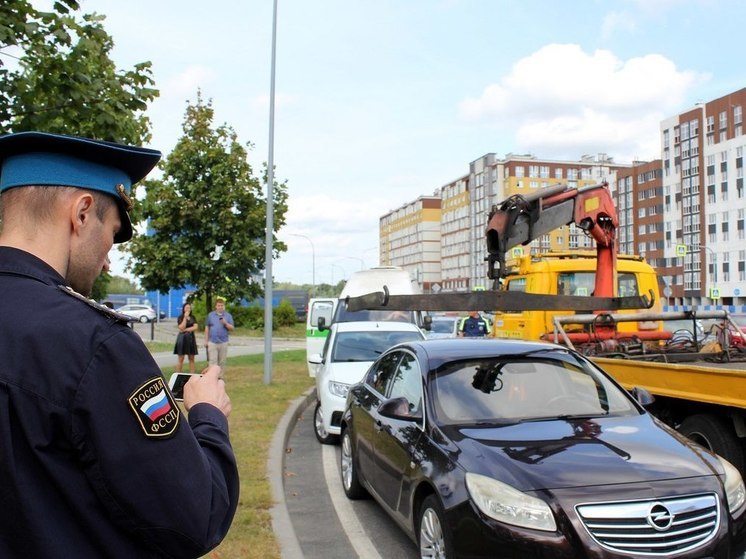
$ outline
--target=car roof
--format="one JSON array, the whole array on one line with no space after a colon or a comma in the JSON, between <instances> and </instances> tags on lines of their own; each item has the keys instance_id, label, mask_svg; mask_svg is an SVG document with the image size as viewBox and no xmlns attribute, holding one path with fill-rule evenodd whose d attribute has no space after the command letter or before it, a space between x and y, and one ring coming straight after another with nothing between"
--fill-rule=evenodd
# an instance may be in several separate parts
<instances>
[{"instance_id":1,"label":"car roof","mask_svg":"<svg viewBox=\"0 0 746 559\"><path fill-rule=\"evenodd\" d=\"M446 362L470 359L509 357L537 351L548 351L542 356L547 357L554 351L565 353L569 351L566 347L546 342L490 338L438 338L434 339L420 340L399 343L396 347L400 348L405 345L420 355L427 358L430 370L437 368Z\"/></svg>"},{"instance_id":2,"label":"car roof","mask_svg":"<svg viewBox=\"0 0 746 559\"><path fill-rule=\"evenodd\" d=\"M336 328L336 332L350 332L387 331L412 331L421 332L419 328L414 324L410 322L394 321L357 321L353 322L336 322L332 324L332 328Z\"/></svg>"}]
</instances>

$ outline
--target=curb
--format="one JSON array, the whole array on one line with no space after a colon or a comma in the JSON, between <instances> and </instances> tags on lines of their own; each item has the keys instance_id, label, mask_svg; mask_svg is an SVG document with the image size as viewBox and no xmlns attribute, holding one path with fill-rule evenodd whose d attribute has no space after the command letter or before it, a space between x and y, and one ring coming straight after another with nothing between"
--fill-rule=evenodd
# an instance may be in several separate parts
<instances>
[{"instance_id":1,"label":"curb","mask_svg":"<svg viewBox=\"0 0 746 559\"><path fill-rule=\"evenodd\" d=\"M299 543L285 502L284 481L285 458L288 441L297 419L316 397L316 390L313 386L305 392L302 396L293 401L281 419L273 435L268 454L267 469L272 497L274 504L270 510L273 530L277 537L283 559L303 559L303 554Z\"/></svg>"}]
</instances>

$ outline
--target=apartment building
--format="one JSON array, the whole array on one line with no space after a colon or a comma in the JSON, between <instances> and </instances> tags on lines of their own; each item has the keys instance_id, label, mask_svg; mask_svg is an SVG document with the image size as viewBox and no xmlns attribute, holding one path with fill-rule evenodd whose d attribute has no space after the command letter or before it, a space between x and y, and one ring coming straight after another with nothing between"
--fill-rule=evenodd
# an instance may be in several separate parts
<instances>
[{"instance_id":1,"label":"apartment building","mask_svg":"<svg viewBox=\"0 0 746 559\"><path fill-rule=\"evenodd\" d=\"M430 292L435 284L439 283L441 276L441 200L439 196L421 196L414 201L405 204L381 217L379 221L379 255L381 265L392 265L399 266L409 271L411 276L419 282L425 292Z\"/></svg>"},{"instance_id":2,"label":"apartment building","mask_svg":"<svg viewBox=\"0 0 746 559\"><path fill-rule=\"evenodd\" d=\"M656 264L665 270L661 276L672 276L673 292L667 300L671 308L681 308L722 306L741 313L746 302L746 255L744 222L746 209L743 180L743 154L746 138L743 133L743 108L746 104L746 88L702 104L661 122L662 177L664 193L663 218L665 233L664 253L666 262Z\"/></svg>"},{"instance_id":3,"label":"apartment building","mask_svg":"<svg viewBox=\"0 0 746 559\"><path fill-rule=\"evenodd\" d=\"M380 218L380 261L382 265L397 265L413 271L427 269L430 274L441 274L433 281L423 282L423 288L448 291L465 291L489 287L485 259L486 255L485 232L491 207L512 195L528 195L541 188L562 183L577 187L616 180L616 172L630 166L617 164L605 154L595 156L584 156L578 161L558 161L538 158L533 155L508 154L504 159L498 159L494 153L488 153L469 163L469 173L440 187L432 198L440 199L439 269L432 260L431 245L424 245L418 237L420 231L428 230L433 225L417 221L435 215L420 213L418 203L421 199L392 211ZM590 248L593 242L579 229L571 226L544 236L522 249L523 253L533 250L545 251Z\"/></svg>"}]
</instances>

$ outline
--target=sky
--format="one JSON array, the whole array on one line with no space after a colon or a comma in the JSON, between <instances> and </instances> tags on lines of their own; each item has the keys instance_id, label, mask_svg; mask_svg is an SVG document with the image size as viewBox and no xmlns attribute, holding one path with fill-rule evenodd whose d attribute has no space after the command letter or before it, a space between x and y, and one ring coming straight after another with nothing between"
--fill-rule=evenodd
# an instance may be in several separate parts
<instances>
[{"instance_id":1,"label":"sky","mask_svg":"<svg viewBox=\"0 0 746 559\"><path fill-rule=\"evenodd\" d=\"M287 222L277 235L289 249L272 263L274 280L298 283L335 283L357 270L377 265L379 217L468 173L470 163L485 154L531 153L541 158L579 160L582 155L606 153L619 163L660 158L659 121L746 86L742 42L746 3L739 0L521 0L278 0L274 145L275 179L288 182L289 202ZM168 155L181 135L186 103L195 103L198 90L214 104L216 125L227 124L236 131L241 142L254 144L248 159L257 173L269 155L269 109L273 0L127 0L80 0L83 11L106 15L105 27L116 43L112 57L121 70L149 60L160 96L147 110L153 126L152 146ZM112 272L126 276L123 259L115 256Z\"/></svg>"}]
</instances>

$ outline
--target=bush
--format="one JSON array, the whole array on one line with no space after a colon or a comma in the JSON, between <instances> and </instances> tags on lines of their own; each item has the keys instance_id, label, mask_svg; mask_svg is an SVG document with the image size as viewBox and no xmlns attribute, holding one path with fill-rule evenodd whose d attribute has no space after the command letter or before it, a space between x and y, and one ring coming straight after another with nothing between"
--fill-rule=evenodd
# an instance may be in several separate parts
<instances>
[{"instance_id":1,"label":"bush","mask_svg":"<svg viewBox=\"0 0 746 559\"><path fill-rule=\"evenodd\" d=\"M234 319L234 325L237 327L245 327L243 326L253 327L252 325L256 320L255 313L251 311L257 307L248 307L231 305L228 310ZM259 319L263 321L263 317Z\"/></svg>"},{"instance_id":2,"label":"bush","mask_svg":"<svg viewBox=\"0 0 746 559\"><path fill-rule=\"evenodd\" d=\"M282 299L279 305L274 309L273 316L273 330L280 326L293 326L297 321L297 314L294 305L287 299Z\"/></svg>"}]
</instances>

